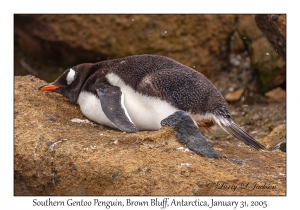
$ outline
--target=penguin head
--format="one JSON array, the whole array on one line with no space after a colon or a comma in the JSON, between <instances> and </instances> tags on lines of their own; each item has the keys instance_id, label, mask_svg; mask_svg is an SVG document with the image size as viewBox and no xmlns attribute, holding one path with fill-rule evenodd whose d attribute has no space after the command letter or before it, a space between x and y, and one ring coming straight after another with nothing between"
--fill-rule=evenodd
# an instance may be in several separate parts
<instances>
[{"instance_id":1,"label":"penguin head","mask_svg":"<svg viewBox=\"0 0 300 210\"><path fill-rule=\"evenodd\" d=\"M45 84L39 87L39 90L56 92L64 96L74 103L76 102L78 97L85 82L88 78L93 72L92 67L91 69L92 64L81 64L68 69L64 72L64 73L53 82L51 83Z\"/></svg>"}]
</instances>

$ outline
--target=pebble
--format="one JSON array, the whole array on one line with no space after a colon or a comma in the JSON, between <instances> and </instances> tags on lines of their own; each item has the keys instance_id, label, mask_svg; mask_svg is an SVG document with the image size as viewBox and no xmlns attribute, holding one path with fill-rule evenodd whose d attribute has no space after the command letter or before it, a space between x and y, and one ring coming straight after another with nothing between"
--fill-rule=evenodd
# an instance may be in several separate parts
<instances>
[{"instance_id":1,"label":"pebble","mask_svg":"<svg viewBox=\"0 0 300 210\"><path fill-rule=\"evenodd\" d=\"M285 140L276 145L273 149L274 150L281 150L282 152L286 152L286 138Z\"/></svg>"},{"instance_id":2,"label":"pebble","mask_svg":"<svg viewBox=\"0 0 300 210\"><path fill-rule=\"evenodd\" d=\"M170 148L168 148L164 150L164 152L168 152L172 149Z\"/></svg>"},{"instance_id":3,"label":"pebble","mask_svg":"<svg viewBox=\"0 0 300 210\"><path fill-rule=\"evenodd\" d=\"M244 92L244 89L238 89L238 90L228 93L227 93L225 97L226 101L227 101L231 102L240 100Z\"/></svg>"},{"instance_id":4,"label":"pebble","mask_svg":"<svg viewBox=\"0 0 300 210\"><path fill-rule=\"evenodd\" d=\"M50 147L51 146L55 143L51 141L47 142L46 141L46 146Z\"/></svg>"},{"instance_id":5,"label":"pebble","mask_svg":"<svg viewBox=\"0 0 300 210\"><path fill-rule=\"evenodd\" d=\"M199 187L203 187L204 183L203 185L200 181L197 181L196 183Z\"/></svg>"},{"instance_id":6,"label":"pebble","mask_svg":"<svg viewBox=\"0 0 300 210\"><path fill-rule=\"evenodd\" d=\"M181 163L181 166L184 166L191 167L191 164L189 163Z\"/></svg>"},{"instance_id":7,"label":"pebble","mask_svg":"<svg viewBox=\"0 0 300 210\"><path fill-rule=\"evenodd\" d=\"M111 176L111 181L114 181L118 175L119 173L119 171L115 171Z\"/></svg>"},{"instance_id":8,"label":"pebble","mask_svg":"<svg viewBox=\"0 0 300 210\"><path fill-rule=\"evenodd\" d=\"M51 119L51 121L55 122L56 120L56 119L53 115L49 114L47 114L45 115Z\"/></svg>"},{"instance_id":9,"label":"pebble","mask_svg":"<svg viewBox=\"0 0 300 210\"><path fill-rule=\"evenodd\" d=\"M201 191L199 190L201 189L192 189L192 193L195 195L199 195Z\"/></svg>"},{"instance_id":10,"label":"pebble","mask_svg":"<svg viewBox=\"0 0 300 210\"><path fill-rule=\"evenodd\" d=\"M285 92L282 88L278 87L274 89L265 93L265 96L270 99L274 101L278 101L278 102L282 101L286 99L286 90Z\"/></svg>"}]
</instances>

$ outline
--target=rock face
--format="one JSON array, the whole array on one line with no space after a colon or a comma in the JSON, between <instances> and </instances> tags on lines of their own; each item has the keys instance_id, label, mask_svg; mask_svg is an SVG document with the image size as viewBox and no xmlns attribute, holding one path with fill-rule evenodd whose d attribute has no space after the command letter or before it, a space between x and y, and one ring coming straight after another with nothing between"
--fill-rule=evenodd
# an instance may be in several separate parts
<instances>
[{"instance_id":1,"label":"rock face","mask_svg":"<svg viewBox=\"0 0 300 210\"><path fill-rule=\"evenodd\" d=\"M285 79L285 63L280 57L257 26L252 15L14 15L15 26L14 28L16 49L20 49L24 53L23 57L15 56L15 66L21 65L19 69L23 69L22 73L15 75L25 75L34 72L38 72L38 77L51 82L65 69L81 63L92 62L140 54L152 54L168 56L202 73L214 82L222 80L228 87L221 91L226 91L234 81L238 89L249 85L255 75L259 75L252 89L257 92L264 92L283 83ZM23 67L31 60L32 66ZM260 88L256 83L261 84Z\"/></svg>"},{"instance_id":2,"label":"rock face","mask_svg":"<svg viewBox=\"0 0 300 210\"><path fill-rule=\"evenodd\" d=\"M252 61L255 68L259 69L258 74L261 85L264 91L267 91L281 85L285 85L286 73L286 67L285 63L286 57L286 15L255 15L255 20L257 25L266 36L262 39L252 46L253 51ZM265 39L269 40L272 46L268 45ZM281 55L281 58L277 57Z\"/></svg>"},{"instance_id":3,"label":"rock face","mask_svg":"<svg viewBox=\"0 0 300 210\"><path fill-rule=\"evenodd\" d=\"M164 55L170 57L196 69L200 70L206 74L213 74L221 68L218 65L217 58L222 52L221 45L226 41L229 33L235 29L235 15L221 15L217 16L207 15L15 15L15 26L16 40L23 50L37 57L45 57L57 60L63 59L67 63L72 66L82 62L96 62L100 60L105 60L109 58L118 58L138 54L151 54Z\"/></svg>"},{"instance_id":4,"label":"rock face","mask_svg":"<svg viewBox=\"0 0 300 210\"><path fill-rule=\"evenodd\" d=\"M86 121L79 121L85 119L76 104L71 104L68 100L57 94L40 92L37 88L46 82L32 76L20 77L15 77L14 104L14 195L170 195L286 195L286 154L280 151L257 151L230 137L222 137L210 142L219 155L220 159L216 160L204 158L190 151L176 139L174 131L170 128L164 126L160 131L152 132L140 132L132 134L128 134Z\"/></svg>"},{"instance_id":5,"label":"rock face","mask_svg":"<svg viewBox=\"0 0 300 210\"><path fill-rule=\"evenodd\" d=\"M286 15L284 14L277 15L273 14L274 15L255 15L255 20L257 24L257 25L263 32L274 47L275 49L284 60L286 60Z\"/></svg>"}]
</instances>

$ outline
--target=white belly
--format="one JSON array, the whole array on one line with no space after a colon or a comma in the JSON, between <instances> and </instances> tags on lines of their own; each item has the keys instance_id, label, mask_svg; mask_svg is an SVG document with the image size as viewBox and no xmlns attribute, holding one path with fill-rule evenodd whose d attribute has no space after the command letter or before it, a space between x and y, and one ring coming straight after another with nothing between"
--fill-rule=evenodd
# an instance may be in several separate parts
<instances>
[{"instance_id":1,"label":"white belly","mask_svg":"<svg viewBox=\"0 0 300 210\"><path fill-rule=\"evenodd\" d=\"M124 96L124 104L128 114L131 120L134 124L139 130L159 130L161 126L160 122L164 119L178 110L165 101L155 98L147 97L134 91L131 87L127 86L116 74L111 73L106 75L107 80L113 85L120 87L121 90ZM82 92L79 96L78 100L82 113L88 118L98 123L111 127L115 127L107 118L103 112L101 106L100 100L96 98L93 94L86 92Z\"/></svg>"},{"instance_id":2,"label":"white belly","mask_svg":"<svg viewBox=\"0 0 300 210\"><path fill-rule=\"evenodd\" d=\"M79 94L79 96L77 102L80 106L81 111L83 114L84 115L91 120L100 124L115 128L115 127L106 116L103 112L102 109L102 107L100 101L94 94L87 92L84 91Z\"/></svg>"}]
</instances>

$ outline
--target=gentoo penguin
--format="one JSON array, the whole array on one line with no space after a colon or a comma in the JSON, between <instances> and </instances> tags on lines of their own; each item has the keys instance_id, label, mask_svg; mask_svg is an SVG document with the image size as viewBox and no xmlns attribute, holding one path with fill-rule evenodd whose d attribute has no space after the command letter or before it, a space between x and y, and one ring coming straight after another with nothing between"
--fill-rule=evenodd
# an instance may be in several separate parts
<instances>
[{"instance_id":1,"label":"gentoo penguin","mask_svg":"<svg viewBox=\"0 0 300 210\"><path fill-rule=\"evenodd\" d=\"M104 61L92 64L92 63L81 64L66 70L55 82L41 86L39 89L43 91L51 91L59 93L68 98L71 102L78 103L82 112L86 117L95 122L130 133L142 130L159 130L161 126L161 121L177 111L182 110L188 113L197 125L202 133L211 126L216 123L228 133L249 145L257 149L264 149L264 146L259 143L233 121L228 110L227 104L223 97L212 83L202 74L172 59L163 56L149 55L135 55L123 58Z\"/></svg>"}]
</instances>

